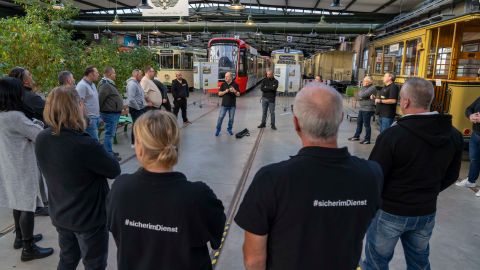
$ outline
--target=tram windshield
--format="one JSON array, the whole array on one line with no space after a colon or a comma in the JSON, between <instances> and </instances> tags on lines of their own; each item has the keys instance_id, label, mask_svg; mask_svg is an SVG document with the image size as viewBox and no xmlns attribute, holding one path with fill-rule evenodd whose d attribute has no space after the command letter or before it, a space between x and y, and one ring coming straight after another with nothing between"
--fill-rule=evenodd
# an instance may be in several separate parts
<instances>
[{"instance_id":1,"label":"tram windshield","mask_svg":"<svg viewBox=\"0 0 480 270\"><path fill-rule=\"evenodd\" d=\"M238 55L238 47L234 44L214 44L210 46L209 57L209 61L218 63L219 67L219 80L224 80L226 72L231 72L234 79L236 76L236 70Z\"/></svg>"}]
</instances>

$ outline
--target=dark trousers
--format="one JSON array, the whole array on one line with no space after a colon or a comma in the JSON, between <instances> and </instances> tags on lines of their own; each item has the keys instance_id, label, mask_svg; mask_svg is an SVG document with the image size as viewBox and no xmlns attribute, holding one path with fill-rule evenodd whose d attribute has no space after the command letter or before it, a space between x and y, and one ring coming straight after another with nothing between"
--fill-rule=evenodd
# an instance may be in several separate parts
<instances>
[{"instance_id":1,"label":"dark trousers","mask_svg":"<svg viewBox=\"0 0 480 270\"><path fill-rule=\"evenodd\" d=\"M275 126L275 100L273 100L273 101L266 98L262 98L261 100L262 104L262 120L261 124L264 125L266 125L267 113L268 110L270 113L271 121L271 125L272 127Z\"/></svg>"},{"instance_id":2,"label":"dark trousers","mask_svg":"<svg viewBox=\"0 0 480 270\"><path fill-rule=\"evenodd\" d=\"M34 223L34 212L23 211L17 210L13 210L14 223L15 225L16 238L21 240L28 241L33 239Z\"/></svg>"},{"instance_id":3,"label":"dark trousers","mask_svg":"<svg viewBox=\"0 0 480 270\"><path fill-rule=\"evenodd\" d=\"M75 270L77 267L80 260L82 258L85 270L104 270L107 266L109 234L105 225L93 229L85 232L75 232L57 227L57 230L59 238L60 254L60 259L57 270Z\"/></svg>"},{"instance_id":4,"label":"dark trousers","mask_svg":"<svg viewBox=\"0 0 480 270\"><path fill-rule=\"evenodd\" d=\"M174 107L173 112L176 117L178 117L178 114L181 109L182 112L182 118L183 122L187 122L188 121L187 114L187 98L175 98L174 101Z\"/></svg>"},{"instance_id":5,"label":"dark trousers","mask_svg":"<svg viewBox=\"0 0 480 270\"><path fill-rule=\"evenodd\" d=\"M133 108L129 107L129 111L132 118L132 127L131 140L131 144L133 145L135 141L134 138L134 133L133 128L136 121L142 114L146 112L146 109L144 108L140 110L137 110Z\"/></svg>"},{"instance_id":6,"label":"dark trousers","mask_svg":"<svg viewBox=\"0 0 480 270\"><path fill-rule=\"evenodd\" d=\"M166 111L170 112L172 111L171 106L169 99L168 98L166 103L162 103L161 107L160 108L163 106L164 107Z\"/></svg>"},{"instance_id":7,"label":"dark trousers","mask_svg":"<svg viewBox=\"0 0 480 270\"><path fill-rule=\"evenodd\" d=\"M373 117L374 113L373 111L359 111L357 119L357 126L356 131L354 137L359 138L362 131L362 127L364 126L366 131L365 137L365 141L370 141L371 139L371 118Z\"/></svg>"}]
</instances>

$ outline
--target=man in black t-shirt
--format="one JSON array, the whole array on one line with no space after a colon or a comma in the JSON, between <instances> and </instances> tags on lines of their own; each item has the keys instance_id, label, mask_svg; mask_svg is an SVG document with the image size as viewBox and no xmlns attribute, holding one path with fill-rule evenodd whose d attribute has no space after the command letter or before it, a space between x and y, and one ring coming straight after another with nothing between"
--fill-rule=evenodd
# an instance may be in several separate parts
<instances>
[{"instance_id":1,"label":"man in black t-shirt","mask_svg":"<svg viewBox=\"0 0 480 270\"><path fill-rule=\"evenodd\" d=\"M229 114L229 120L228 124L227 131L229 135L233 135L233 131L232 131L235 113L236 107L236 97L240 96L239 85L233 81L233 76L229 71L225 75L225 82L221 86L218 93L219 96L222 97L222 102L219 116L217 121L216 130L215 136L219 136L220 134L222 124L225 116L228 111Z\"/></svg>"},{"instance_id":2,"label":"man in black t-shirt","mask_svg":"<svg viewBox=\"0 0 480 270\"><path fill-rule=\"evenodd\" d=\"M263 167L255 176L246 194L235 218L236 223L245 230L244 255L246 269L290 270L295 269L322 269L351 270L356 268L360 260L363 237L380 204L380 195L383 177L380 166L375 162L367 161L350 155L346 147L338 149L337 140L338 129L343 117L342 98L337 91L327 85L317 84L302 89L295 98L293 123L296 131L302 142L303 147L298 154L285 161Z\"/></svg>"},{"instance_id":3,"label":"man in black t-shirt","mask_svg":"<svg viewBox=\"0 0 480 270\"><path fill-rule=\"evenodd\" d=\"M381 133L392 125L394 121L396 113L397 102L399 91L398 86L394 83L395 79L395 74L391 73L385 73L383 80L385 86L379 92L376 97L372 95L371 99L375 99L375 103L377 107L377 111L379 115L380 130L380 134Z\"/></svg>"},{"instance_id":4,"label":"man in black t-shirt","mask_svg":"<svg viewBox=\"0 0 480 270\"><path fill-rule=\"evenodd\" d=\"M189 96L189 88L188 83L183 77L182 72L176 72L176 79L172 81L171 94L172 92L174 108L173 112L177 118L180 110L182 111L182 118L184 125L191 124L187 117L187 99Z\"/></svg>"}]
</instances>

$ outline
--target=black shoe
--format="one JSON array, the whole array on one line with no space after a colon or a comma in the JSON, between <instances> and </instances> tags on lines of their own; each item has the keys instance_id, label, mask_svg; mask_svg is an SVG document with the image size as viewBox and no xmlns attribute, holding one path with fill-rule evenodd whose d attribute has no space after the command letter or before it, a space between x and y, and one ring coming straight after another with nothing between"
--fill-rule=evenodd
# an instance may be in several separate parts
<instances>
[{"instance_id":1,"label":"black shoe","mask_svg":"<svg viewBox=\"0 0 480 270\"><path fill-rule=\"evenodd\" d=\"M276 126L271 126L272 131L273 130L277 130Z\"/></svg>"},{"instance_id":2,"label":"black shoe","mask_svg":"<svg viewBox=\"0 0 480 270\"><path fill-rule=\"evenodd\" d=\"M370 144L370 141L366 140L362 141L361 140L360 144Z\"/></svg>"},{"instance_id":3,"label":"black shoe","mask_svg":"<svg viewBox=\"0 0 480 270\"><path fill-rule=\"evenodd\" d=\"M23 244L23 242L21 238L18 238L16 237L13 245L14 249L18 249L22 248ZM42 234L38 234L33 236L34 242L35 243L41 241L43 239L43 235Z\"/></svg>"},{"instance_id":4,"label":"black shoe","mask_svg":"<svg viewBox=\"0 0 480 270\"><path fill-rule=\"evenodd\" d=\"M347 139L350 141L357 141L361 140L357 137L351 137Z\"/></svg>"},{"instance_id":5,"label":"black shoe","mask_svg":"<svg viewBox=\"0 0 480 270\"><path fill-rule=\"evenodd\" d=\"M53 248L45 248L39 247L31 242L27 245L24 241L24 247L22 251L21 257L21 261L30 261L32 260L44 258L49 256L53 254Z\"/></svg>"},{"instance_id":6,"label":"black shoe","mask_svg":"<svg viewBox=\"0 0 480 270\"><path fill-rule=\"evenodd\" d=\"M37 207L37 209L35 211L35 216L49 216L49 213L48 206L46 207Z\"/></svg>"},{"instance_id":7,"label":"black shoe","mask_svg":"<svg viewBox=\"0 0 480 270\"><path fill-rule=\"evenodd\" d=\"M122 159L121 157L117 156L116 158L119 163Z\"/></svg>"},{"instance_id":8,"label":"black shoe","mask_svg":"<svg viewBox=\"0 0 480 270\"><path fill-rule=\"evenodd\" d=\"M118 156L121 155L117 152L113 152L113 153L114 156Z\"/></svg>"},{"instance_id":9,"label":"black shoe","mask_svg":"<svg viewBox=\"0 0 480 270\"><path fill-rule=\"evenodd\" d=\"M260 128L264 128L267 126L265 124L261 124L257 127Z\"/></svg>"}]
</instances>

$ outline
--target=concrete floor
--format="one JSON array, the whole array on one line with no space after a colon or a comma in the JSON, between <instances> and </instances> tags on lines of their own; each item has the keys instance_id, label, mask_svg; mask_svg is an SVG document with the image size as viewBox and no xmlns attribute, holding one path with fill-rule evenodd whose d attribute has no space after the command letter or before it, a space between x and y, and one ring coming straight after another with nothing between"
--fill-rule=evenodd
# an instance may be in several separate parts
<instances>
[{"instance_id":1,"label":"concrete floor","mask_svg":"<svg viewBox=\"0 0 480 270\"><path fill-rule=\"evenodd\" d=\"M225 131L227 118L224 122L223 131L220 137L214 137L215 126L218 115L218 98L197 93L193 93L189 100L188 115L193 124L183 129L179 163L175 169L185 173L191 181L205 181L223 202L226 210L230 208L236 190L259 132L257 128L261 114L259 90L255 90L237 100L237 109L234 127L235 132L247 127L251 132L251 136L240 139L227 135ZM452 186L439 196L437 222L431 242L431 263L433 269L479 269L480 261L480 198L476 198L472 190ZM262 137L242 194L246 191L256 171L264 165L283 160L296 153L301 146L293 130L290 111L282 108L289 108L293 98L280 97L277 101L276 115L278 132L266 127ZM51 246L55 248L55 254L47 258L26 263L20 262L20 251L11 248L14 236L12 232L0 237L0 269L34 269L38 270L55 269L58 261L58 248L56 232L48 217L37 217L35 232L44 234L44 239L38 244L42 246ZM221 270L232 270L243 269L241 249L243 238L243 231L233 223L223 246L215 269ZM373 146L346 141L354 133L355 123L347 120L342 123L339 134L339 142L341 146L347 146L352 154L367 158ZM115 146L116 151L120 152L123 159L122 172L127 174L138 169L138 163L134 157L127 134L118 134L119 144ZM398 245L393 259L390 265L392 269L406 269L401 245ZM0 232L13 224L9 209L0 209ZM116 248L111 238L108 269L116 269ZM461 178L466 176L469 162L462 162ZM351 110L350 105L346 102L346 113ZM374 127L373 138L379 133ZM84 269L81 263L78 269Z\"/></svg>"}]
</instances>

